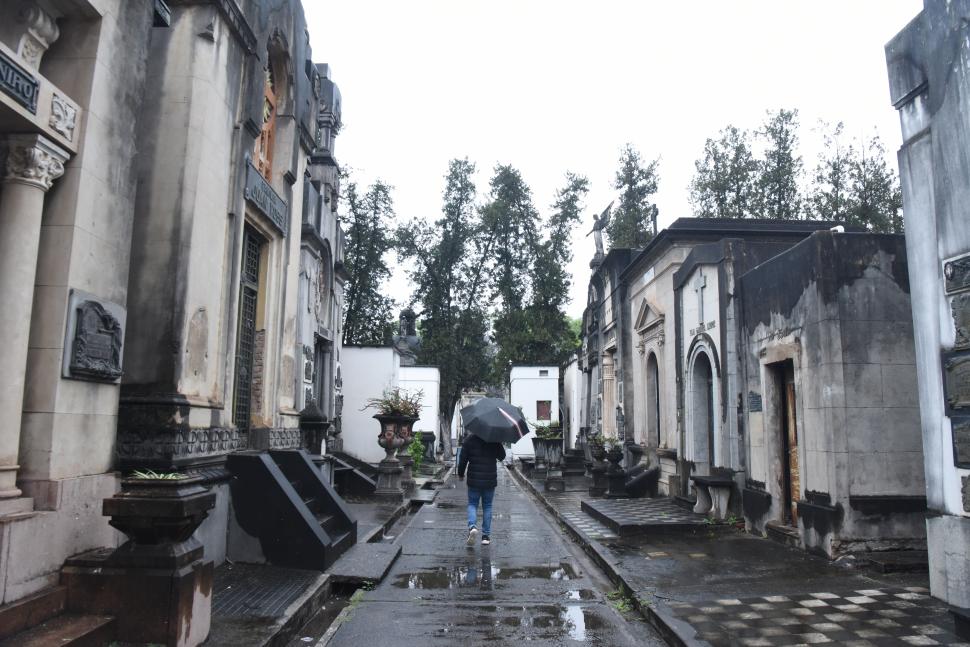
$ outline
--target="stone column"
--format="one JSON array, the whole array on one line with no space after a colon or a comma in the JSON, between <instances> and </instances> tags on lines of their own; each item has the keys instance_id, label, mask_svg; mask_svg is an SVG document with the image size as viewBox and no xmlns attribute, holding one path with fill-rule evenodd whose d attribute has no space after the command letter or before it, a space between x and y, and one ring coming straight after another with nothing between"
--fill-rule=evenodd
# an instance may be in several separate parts
<instances>
[{"instance_id":1,"label":"stone column","mask_svg":"<svg viewBox=\"0 0 970 647\"><path fill-rule=\"evenodd\" d=\"M0 499L18 497L21 493L16 484L25 375L33 298L45 193L63 173L68 154L41 135L8 135L5 142L7 153L4 178L0 192L0 328L3 338L3 378L0 382Z\"/></svg>"}]
</instances>

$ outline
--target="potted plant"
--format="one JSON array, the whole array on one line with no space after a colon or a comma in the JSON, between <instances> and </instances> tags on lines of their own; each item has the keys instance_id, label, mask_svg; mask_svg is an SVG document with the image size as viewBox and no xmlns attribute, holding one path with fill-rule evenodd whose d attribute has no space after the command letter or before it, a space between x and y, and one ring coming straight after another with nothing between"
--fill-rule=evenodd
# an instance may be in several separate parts
<instances>
[{"instance_id":1,"label":"potted plant","mask_svg":"<svg viewBox=\"0 0 970 647\"><path fill-rule=\"evenodd\" d=\"M606 437L603 441L606 452L606 457L613 467L619 468L619 464L623 457L622 446L621 442L616 437Z\"/></svg>"},{"instance_id":2,"label":"potted plant","mask_svg":"<svg viewBox=\"0 0 970 647\"><path fill-rule=\"evenodd\" d=\"M368 399L364 409L374 408L378 411L373 417L379 421L381 428L378 438L378 443L386 452L386 460L395 460L394 454L397 450L410 444L414 422L419 419L420 414L423 391L410 392L404 389L396 387L384 391L381 397Z\"/></svg>"},{"instance_id":3,"label":"potted plant","mask_svg":"<svg viewBox=\"0 0 970 647\"><path fill-rule=\"evenodd\" d=\"M591 456L593 460L600 462L604 460L606 455L606 451L604 443L605 441L604 437L598 433L587 434L586 441L590 448Z\"/></svg>"},{"instance_id":4,"label":"potted plant","mask_svg":"<svg viewBox=\"0 0 970 647\"><path fill-rule=\"evenodd\" d=\"M216 495L201 485L202 476L190 477L180 473L161 473L148 470L136 471L121 481L121 492L103 501L103 515L112 517L108 523L129 537L129 542L119 550L129 552L136 546L176 544L187 541L208 515L208 511L214 507Z\"/></svg>"}]
</instances>

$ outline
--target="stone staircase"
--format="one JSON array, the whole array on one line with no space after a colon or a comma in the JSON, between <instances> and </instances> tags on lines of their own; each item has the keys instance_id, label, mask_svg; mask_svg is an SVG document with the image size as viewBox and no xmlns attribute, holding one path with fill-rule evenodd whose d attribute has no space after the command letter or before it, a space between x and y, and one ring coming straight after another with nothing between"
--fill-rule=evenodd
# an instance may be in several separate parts
<instances>
[{"instance_id":1,"label":"stone staircase","mask_svg":"<svg viewBox=\"0 0 970 647\"><path fill-rule=\"evenodd\" d=\"M585 474L585 457L583 451L579 449L567 449L564 454L563 476L581 476Z\"/></svg>"},{"instance_id":2,"label":"stone staircase","mask_svg":"<svg viewBox=\"0 0 970 647\"><path fill-rule=\"evenodd\" d=\"M332 465L334 487L341 496L370 496L376 491L377 470L372 466L348 454L341 452L333 452L327 456Z\"/></svg>"},{"instance_id":3,"label":"stone staircase","mask_svg":"<svg viewBox=\"0 0 970 647\"><path fill-rule=\"evenodd\" d=\"M115 618L108 616L72 613L67 608L67 586L54 586L7 605L0 607L0 647L101 647L109 644L115 640Z\"/></svg>"},{"instance_id":4,"label":"stone staircase","mask_svg":"<svg viewBox=\"0 0 970 647\"><path fill-rule=\"evenodd\" d=\"M271 565L323 571L357 541L357 524L343 500L323 478L305 450L278 450L266 452L247 451L230 454L226 467L236 476L231 485L232 502L236 520L245 532L258 539L263 555Z\"/></svg>"}]
</instances>

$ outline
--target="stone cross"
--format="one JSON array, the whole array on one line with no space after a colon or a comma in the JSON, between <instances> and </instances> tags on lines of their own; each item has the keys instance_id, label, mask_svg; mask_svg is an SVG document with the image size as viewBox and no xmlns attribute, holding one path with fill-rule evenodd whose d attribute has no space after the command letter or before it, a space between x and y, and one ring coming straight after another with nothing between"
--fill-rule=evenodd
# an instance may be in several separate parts
<instances>
[{"instance_id":1,"label":"stone cross","mask_svg":"<svg viewBox=\"0 0 970 647\"><path fill-rule=\"evenodd\" d=\"M694 282L694 289L698 297L698 309L699 323L704 323L704 306L703 291L706 287L706 278L703 273L698 273L698 274Z\"/></svg>"}]
</instances>

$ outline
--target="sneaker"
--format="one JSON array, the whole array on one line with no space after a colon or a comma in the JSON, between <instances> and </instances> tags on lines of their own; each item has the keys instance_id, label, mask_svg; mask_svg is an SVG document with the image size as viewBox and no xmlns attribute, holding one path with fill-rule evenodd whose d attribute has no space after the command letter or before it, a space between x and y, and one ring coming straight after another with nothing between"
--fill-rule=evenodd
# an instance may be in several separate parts
<instances>
[{"instance_id":1,"label":"sneaker","mask_svg":"<svg viewBox=\"0 0 970 647\"><path fill-rule=\"evenodd\" d=\"M489 545L490 543L490 539L489 535L483 535L482 538L481 544L484 545Z\"/></svg>"},{"instance_id":2,"label":"sneaker","mask_svg":"<svg viewBox=\"0 0 970 647\"><path fill-rule=\"evenodd\" d=\"M478 535L478 531L476 527L469 528L469 531L466 543L467 546L473 546L475 543Z\"/></svg>"}]
</instances>

